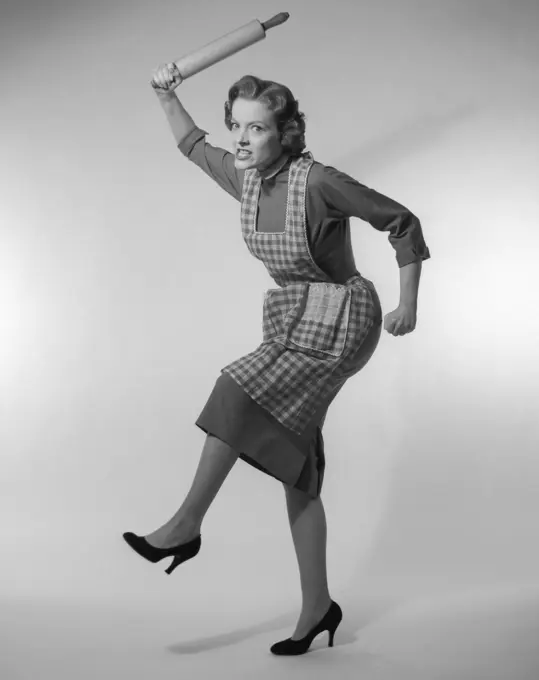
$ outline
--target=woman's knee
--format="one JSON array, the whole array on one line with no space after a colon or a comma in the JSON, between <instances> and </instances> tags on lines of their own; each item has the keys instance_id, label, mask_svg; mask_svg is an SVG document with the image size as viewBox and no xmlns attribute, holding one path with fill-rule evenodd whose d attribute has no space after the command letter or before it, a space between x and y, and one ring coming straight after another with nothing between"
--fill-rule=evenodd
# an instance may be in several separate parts
<instances>
[{"instance_id":1,"label":"woman's knee","mask_svg":"<svg viewBox=\"0 0 539 680\"><path fill-rule=\"evenodd\" d=\"M287 503L296 507L305 507L312 499L307 493L301 490L296 487L289 485L283 482Z\"/></svg>"},{"instance_id":2,"label":"woman's knee","mask_svg":"<svg viewBox=\"0 0 539 680\"><path fill-rule=\"evenodd\" d=\"M287 495L291 494L295 494L295 492L299 492L299 489L291 485L284 482L282 482L284 490Z\"/></svg>"}]
</instances>

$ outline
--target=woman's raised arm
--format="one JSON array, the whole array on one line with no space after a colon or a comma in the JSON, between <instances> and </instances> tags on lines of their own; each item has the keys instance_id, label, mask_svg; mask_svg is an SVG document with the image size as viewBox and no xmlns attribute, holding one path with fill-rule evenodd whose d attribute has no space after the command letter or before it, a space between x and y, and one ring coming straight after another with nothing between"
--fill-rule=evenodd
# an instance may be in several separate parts
<instances>
[{"instance_id":1,"label":"woman's raised arm","mask_svg":"<svg viewBox=\"0 0 539 680\"><path fill-rule=\"evenodd\" d=\"M175 89L181 84L182 80L180 73L174 63L161 65L155 70L151 83L165 113L177 145L196 127L195 122L183 106L175 93Z\"/></svg>"}]
</instances>

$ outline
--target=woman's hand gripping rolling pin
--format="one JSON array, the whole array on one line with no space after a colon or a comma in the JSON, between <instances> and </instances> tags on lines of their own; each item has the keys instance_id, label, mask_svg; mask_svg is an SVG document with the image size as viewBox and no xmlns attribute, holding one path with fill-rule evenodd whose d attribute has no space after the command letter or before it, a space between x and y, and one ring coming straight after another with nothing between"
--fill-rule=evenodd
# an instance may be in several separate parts
<instances>
[{"instance_id":1,"label":"woman's hand gripping rolling pin","mask_svg":"<svg viewBox=\"0 0 539 680\"><path fill-rule=\"evenodd\" d=\"M154 71L152 79L150 83L158 95L165 95L170 94L184 81L175 63L171 62L166 64L162 64Z\"/></svg>"}]
</instances>

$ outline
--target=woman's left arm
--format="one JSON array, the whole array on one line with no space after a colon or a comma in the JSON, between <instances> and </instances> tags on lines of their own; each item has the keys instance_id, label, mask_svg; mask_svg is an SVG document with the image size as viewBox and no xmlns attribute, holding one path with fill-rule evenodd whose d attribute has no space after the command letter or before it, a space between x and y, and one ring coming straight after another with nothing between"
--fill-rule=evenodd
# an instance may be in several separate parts
<instances>
[{"instance_id":1,"label":"woman's left arm","mask_svg":"<svg viewBox=\"0 0 539 680\"><path fill-rule=\"evenodd\" d=\"M351 177L329 166L321 166L323 172L317 183L325 203L331 212L339 213L345 217L358 217L368 222L377 230L388 233L388 239L395 251L400 277L400 298L398 307L385 316L384 328L393 335L403 335L414 330L416 325L418 293L422 261L430 258L430 253L424 239L420 221L410 210L393 200L361 184Z\"/></svg>"}]
</instances>

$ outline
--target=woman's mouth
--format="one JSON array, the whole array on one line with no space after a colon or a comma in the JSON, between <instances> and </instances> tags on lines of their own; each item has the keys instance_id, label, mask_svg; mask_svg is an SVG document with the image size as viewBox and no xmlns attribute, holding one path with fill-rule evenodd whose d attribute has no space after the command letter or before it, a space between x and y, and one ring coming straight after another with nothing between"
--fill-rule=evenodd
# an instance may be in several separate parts
<instances>
[{"instance_id":1,"label":"woman's mouth","mask_svg":"<svg viewBox=\"0 0 539 680\"><path fill-rule=\"evenodd\" d=\"M239 149L236 152L236 154L237 158L242 159L243 159L247 158L251 156L251 152L249 151Z\"/></svg>"}]
</instances>

